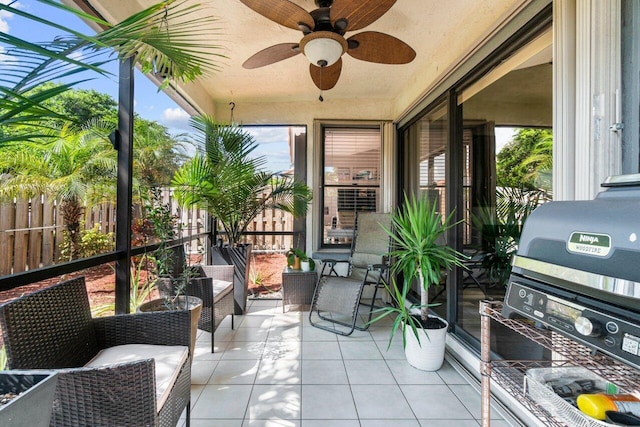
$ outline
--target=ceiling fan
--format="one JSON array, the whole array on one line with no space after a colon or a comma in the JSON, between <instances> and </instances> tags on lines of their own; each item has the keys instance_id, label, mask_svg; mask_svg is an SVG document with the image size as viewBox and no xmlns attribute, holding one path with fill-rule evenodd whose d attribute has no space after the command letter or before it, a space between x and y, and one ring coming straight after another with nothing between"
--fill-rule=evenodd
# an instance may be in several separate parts
<instances>
[{"instance_id":1,"label":"ceiling fan","mask_svg":"<svg viewBox=\"0 0 640 427\"><path fill-rule=\"evenodd\" d=\"M299 43L284 43L269 47L253 55L242 64L245 69L253 69L272 64L302 53L310 60L310 73L313 81L320 90L329 90L335 86L341 74L343 53L347 53L354 58L365 61L384 64L403 64L411 62L417 54L409 45L390 35L373 31L364 31L345 39L344 34L349 31L359 30L371 24L387 12L397 0L315 0L318 9L309 12L288 0L239 0L244 4L258 13L283 26L302 31L303 36Z\"/></svg>"}]
</instances>

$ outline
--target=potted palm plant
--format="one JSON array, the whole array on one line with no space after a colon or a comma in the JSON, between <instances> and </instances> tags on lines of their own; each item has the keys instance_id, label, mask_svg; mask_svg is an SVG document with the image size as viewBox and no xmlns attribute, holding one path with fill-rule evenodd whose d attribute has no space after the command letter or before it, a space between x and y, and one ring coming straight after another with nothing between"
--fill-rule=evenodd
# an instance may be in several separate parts
<instances>
[{"instance_id":1,"label":"potted palm plant","mask_svg":"<svg viewBox=\"0 0 640 427\"><path fill-rule=\"evenodd\" d=\"M278 176L264 170L267 159L263 156L251 155L258 145L251 134L238 125L217 122L210 116L205 115L191 118L191 124L196 131L196 146L204 148L204 153L199 152L176 173L172 182L178 202L184 206L197 205L206 210L221 224L229 242L225 246L219 245L214 249L226 263L235 265L234 295L235 303L235 314L244 314L248 291L249 261L251 246L241 243L241 238L256 216L268 209L277 209L290 213L295 217L301 217L305 215L313 193L305 183L296 181L291 176Z\"/></svg>"},{"instance_id":2,"label":"potted palm plant","mask_svg":"<svg viewBox=\"0 0 640 427\"><path fill-rule=\"evenodd\" d=\"M453 212L445 217L436 211L437 205L431 202L426 194L419 198L408 198L405 194L404 205L393 214L391 230L385 229L392 239L392 249L390 255L394 261L392 269L393 276L401 274L404 280L399 284L394 281L387 287L394 304L377 310L378 314L371 322L375 322L391 314L397 315L392 328L389 344L398 328L402 330L403 344L408 362L416 368L431 371L439 369L443 363L445 340L448 324L444 319L428 314L428 308L434 305L428 302L429 287L441 285L442 273L458 266L463 266L464 255L445 244L444 235L448 229L457 226L459 222L452 223ZM416 279L420 287L420 304L408 304L407 297Z\"/></svg>"}]
</instances>

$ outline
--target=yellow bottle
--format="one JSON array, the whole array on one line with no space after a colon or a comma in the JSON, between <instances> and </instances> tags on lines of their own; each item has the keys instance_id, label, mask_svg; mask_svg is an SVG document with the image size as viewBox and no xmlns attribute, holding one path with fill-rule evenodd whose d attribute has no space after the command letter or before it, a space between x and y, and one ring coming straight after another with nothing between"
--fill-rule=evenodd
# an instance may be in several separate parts
<instances>
[{"instance_id":1,"label":"yellow bottle","mask_svg":"<svg viewBox=\"0 0 640 427\"><path fill-rule=\"evenodd\" d=\"M636 415L640 415L640 399L633 395L627 394L582 394L577 397L576 403L579 409L584 413L589 416L599 420L606 420L606 411L630 412Z\"/></svg>"}]
</instances>

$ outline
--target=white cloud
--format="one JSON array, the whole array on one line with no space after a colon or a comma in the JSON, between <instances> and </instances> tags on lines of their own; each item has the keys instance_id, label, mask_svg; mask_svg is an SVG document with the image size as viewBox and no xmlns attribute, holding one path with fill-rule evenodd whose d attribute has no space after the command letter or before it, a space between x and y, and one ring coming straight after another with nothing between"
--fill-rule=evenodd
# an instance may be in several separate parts
<instances>
[{"instance_id":1,"label":"white cloud","mask_svg":"<svg viewBox=\"0 0 640 427\"><path fill-rule=\"evenodd\" d=\"M243 129L253 136L255 140L262 145L266 144L283 143L288 144L288 127L282 126L243 126Z\"/></svg>"},{"instance_id":2,"label":"white cloud","mask_svg":"<svg viewBox=\"0 0 640 427\"><path fill-rule=\"evenodd\" d=\"M9 33L10 27L8 22L13 16L12 12L4 11L0 11L0 31L5 33ZM7 5L13 1L11 0L0 0L0 3ZM17 2L12 5L15 8L20 8L21 4Z\"/></svg>"},{"instance_id":3,"label":"white cloud","mask_svg":"<svg viewBox=\"0 0 640 427\"><path fill-rule=\"evenodd\" d=\"M68 58L72 60L80 62L84 59L83 56L82 52L75 51L68 54ZM69 63L64 63L63 68L63 69L68 70L72 70L77 69L77 66L73 64Z\"/></svg>"},{"instance_id":4,"label":"white cloud","mask_svg":"<svg viewBox=\"0 0 640 427\"><path fill-rule=\"evenodd\" d=\"M169 128L174 128L186 130L191 130L189 123L190 115L185 111L179 107L174 108L168 108L164 110L160 119L160 122L164 125Z\"/></svg>"},{"instance_id":5,"label":"white cloud","mask_svg":"<svg viewBox=\"0 0 640 427\"><path fill-rule=\"evenodd\" d=\"M514 136L517 129L510 127L496 127L495 129L496 149L495 147L496 154L500 152L505 145L512 141Z\"/></svg>"},{"instance_id":6,"label":"white cloud","mask_svg":"<svg viewBox=\"0 0 640 427\"><path fill-rule=\"evenodd\" d=\"M76 61L80 61L84 59L84 55L82 52L76 51L72 51L74 52L69 53L68 57Z\"/></svg>"}]
</instances>

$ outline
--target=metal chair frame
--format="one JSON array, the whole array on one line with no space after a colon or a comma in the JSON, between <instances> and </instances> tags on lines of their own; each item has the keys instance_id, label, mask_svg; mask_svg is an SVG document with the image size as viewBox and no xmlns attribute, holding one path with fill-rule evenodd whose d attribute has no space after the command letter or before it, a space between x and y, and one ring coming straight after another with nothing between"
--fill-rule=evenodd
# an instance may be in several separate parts
<instances>
[{"instance_id":1,"label":"metal chair frame","mask_svg":"<svg viewBox=\"0 0 640 427\"><path fill-rule=\"evenodd\" d=\"M367 265L366 272L360 284L357 294L357 304L354 308L351 322L346 322L329 317L323 313L317 305L319 295L323 285L323 281L328 277L335 277L344 279L350 281L355 285L355 279L350 278L353 268L352 259L356 248L358 236L358 216L356 216L356 221L354 231L354 238L351 245L349 260L322 259L323 266L315 287L309 314L309 320L311 325L318 328L341 335L346 336L351 335L354 330L364 331L368 329L374 309L379 308L375 305L378 289L383 285L388 285L389 281L389 275L390 265L388 256L381 256L383 263L379 264L371 264ZM360 305L364 305L368 306L369 310L367 322L362 325L357 324L358 311ZM365 285L374 285L373 295L370 304L362 303L361 299ZM346 327L346 330L341 330L324 325L314 321L313 319L314 311L319 319L330 322L334 324ZM347 276L340 276L336 270L336 265L340 263L348 263L348 271ZM391 246L391 240L389 237L387 248L389 253ZM375 280L371 280L370 274L376 271ZM388 227L391 225L390 214L385 214L388 218L389 222Z\"/></svg>"}]
</instances>

